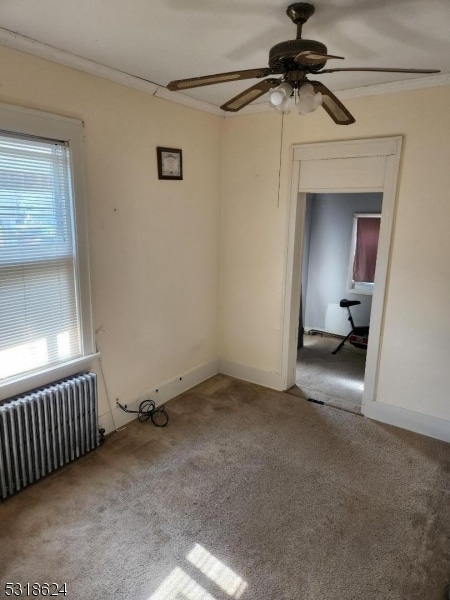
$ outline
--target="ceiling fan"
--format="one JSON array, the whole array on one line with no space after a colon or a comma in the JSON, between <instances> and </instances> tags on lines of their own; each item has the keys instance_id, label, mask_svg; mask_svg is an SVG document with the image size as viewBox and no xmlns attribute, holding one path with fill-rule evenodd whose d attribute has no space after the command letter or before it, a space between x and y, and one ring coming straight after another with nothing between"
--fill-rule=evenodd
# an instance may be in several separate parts
<instances>
[{"instance_id":1,"label":"ceiling fan","mask_svg":"<svg viewBox=\"0 0 450 600\"><path fill-rule=\"evenodd\" d=\"M297 27L297 36L295 40L290 40L278 43L269 50L269 67L236 71L172 81L166 86L169 90L178 91L186 89L232 81L257 78L266 78L242 92L221 106L222 110L236 112L273 89L277 88L271 95L271 104L283 112L287 112L288 102L292 98L304 103L304 109L298 112L309 112L321 105L333 120L340 125L347 125L355 122L354 118L336 96L321 81L309 80L307 76L346 71L364 71L406 73L439 73L439 70L429 69L381 68L370 67L342 68L324 69L329 59L343 59L344 57L327 54L327 46L321 42L302 38L302 27L315 11L314 5L306 2L297 2L288 6L286 13ZM274 78L273 75L281 75L281 78Z\"/></svg>"}]
</instances>

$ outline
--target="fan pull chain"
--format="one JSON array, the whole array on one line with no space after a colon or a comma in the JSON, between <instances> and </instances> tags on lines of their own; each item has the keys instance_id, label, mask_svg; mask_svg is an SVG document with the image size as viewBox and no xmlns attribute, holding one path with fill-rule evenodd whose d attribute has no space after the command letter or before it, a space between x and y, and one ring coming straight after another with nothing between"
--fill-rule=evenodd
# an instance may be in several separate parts
<instances>
[{"instance_id":1,"label":"fan pull chain","mask_svg":"<svg viewBox=\"0 0 450 600\"><path fill-rule=\"evenodd\" d=\"M281 133L280 146L279 167L278 195L277 200L277 208L279 208L280 204L280 194L281 174L282 152L283 145L284 123L284 118L285 114L283 112L282 115Z\"/></svg>"}]
</instances>

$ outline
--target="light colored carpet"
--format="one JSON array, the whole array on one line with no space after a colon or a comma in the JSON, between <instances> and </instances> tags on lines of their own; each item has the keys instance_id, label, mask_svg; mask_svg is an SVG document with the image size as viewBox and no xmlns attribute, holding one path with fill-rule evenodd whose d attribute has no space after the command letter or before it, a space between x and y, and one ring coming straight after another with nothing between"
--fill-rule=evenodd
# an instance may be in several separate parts
<instances>
[{"instance_id":1,"label":"light colored carpet","mask_svg":"<svg viewBox=\"0 0 450 600\"><path fill-rule=\"evenodd\" d=\"M67 582L69 600L221 600L239 598L246 600L442 600L450 569L449 543L450 523L449 493L450 451L449 445L325 406L312 405L297 398L219 375L167 404L171 419L168 427L160 430L148 423L134 422L123 431L109 436L101 448L0 504L0 579L2 591L5 582Z\"/></svg>"},{"instance_id":2,"label":"light colored carpet","mask_svg":"<svg viewBox=\"0 0 450 600\"><path fill-rule=\"evenodd\" d=\"M328 405L359 414L361 413L366 353L364 350L358 349L347 342L336 355L330 354L340 342L339 338L316 335L304 335L304 347L297 351L296 385L288 391L292 394L306 398L313 398L323 402Z\"/></svg>"}]
</instances>

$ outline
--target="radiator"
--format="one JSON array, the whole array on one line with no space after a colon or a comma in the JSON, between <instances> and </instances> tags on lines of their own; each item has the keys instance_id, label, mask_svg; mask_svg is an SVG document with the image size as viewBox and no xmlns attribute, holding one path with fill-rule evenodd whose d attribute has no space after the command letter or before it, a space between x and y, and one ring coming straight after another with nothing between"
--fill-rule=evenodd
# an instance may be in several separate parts
<instances>
[{"instance_id":1,"label":"radiator","mask_svg":"<svg viewBox=\"0 0 450 600\"><path fill-rule=\"evenodd\" d=\"M5 498L80 456L99 446L101 434L99 433L98 420L96 374L86 373L65 379L40 389L4 402L0 407L0 500Z\"/></svg>"}]
</instances>

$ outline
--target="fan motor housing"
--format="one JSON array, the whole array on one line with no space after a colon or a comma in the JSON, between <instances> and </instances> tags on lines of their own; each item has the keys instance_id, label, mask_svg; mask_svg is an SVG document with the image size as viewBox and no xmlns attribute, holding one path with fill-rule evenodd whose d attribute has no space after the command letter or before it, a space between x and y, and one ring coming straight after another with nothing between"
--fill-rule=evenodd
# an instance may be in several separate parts
<instances>
[{"instance_id":1,"label":"fan motor housing","mask_svg":"<svg viewBox=\"0 0 450 600\"><path fill-rule=\"evenodd\" d=\"M300 67L294 62L294 58L301 52L307 51L316 52L327 54L327 47L322 43L314 40L300 39L290 40L277 44L270 49L269 56L269 66L274 73L284 73L289 70L296 69ZM326 64L326 60L325 62L308 67L312 71L319 71Z\"/></svg>"}]
</instances>

